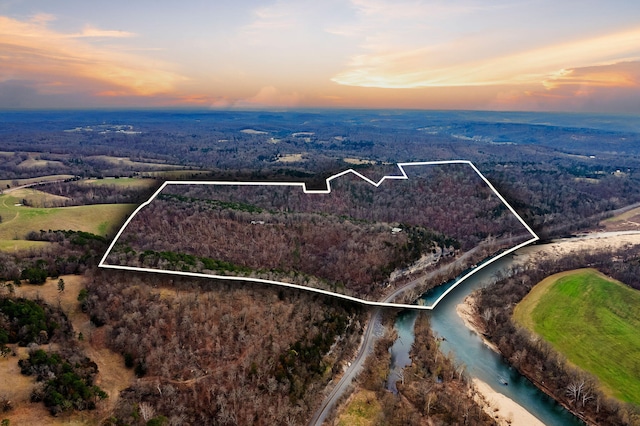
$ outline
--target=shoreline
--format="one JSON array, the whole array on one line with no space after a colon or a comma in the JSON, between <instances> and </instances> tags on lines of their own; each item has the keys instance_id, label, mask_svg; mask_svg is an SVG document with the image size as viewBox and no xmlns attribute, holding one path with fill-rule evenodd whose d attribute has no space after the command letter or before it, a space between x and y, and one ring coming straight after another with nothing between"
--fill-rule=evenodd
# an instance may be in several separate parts
<instances>
[{"instance_id":1,"label":"shoreline","mask_svg":"<svg viewBox=\"0 0 640 426\"><path fill-rule=\"evenodd\" d=\"M495 391L487 384L474 377L472 381L476 390L485 400L478 402L486 413L493 416L495 412L501 411L504 413L506 409L514 409L519 415L523 412L535 420L539 422L539 420L524 408L511 399L500 393ZM490 342L484 335L482 330L475 319L476 311L475 299L472 293L465 298L464 301L456 306L456 312L463 321L466 327L478 335L482 340L485 345L498 354L502 356L502 354L494 343ZM524 371L520 370L520 374L533 383L537 388L555 401L587 425L592 425L593 423L556 398L556 396L547 388ZM544 423L533 423L529 421L522 423L515 422L509 423L508 419L500 418L495 420L501 425L530 425L539 424L544 426ZM497 408L495 411L492 405L487 403L492 400ZM487 406L491 411L487 412Z\"/></svg>"},{"instance_id":2,"label":"shoreline","mask_svg":"<svg viewBox=\"0 0 640 426\"><path fill-rule=\"evenodd\" d=\"M472 293L465 298L464 301L456 306L456 313L463 321L466 327L477 334L482 340L484 344L496 353L501 354L499 350L495 344L487 339L484 335L484 332L478 323L475 318L476 312L476 308L475 299Z\"/></svg>"},{"instance_id":3,"label":"shoreline","mask_svg":"<svg viewBox=\"0 0 640 426\"><path fill-rule=\"evenodd\" d=\"M545 424L524 408L508 397L494 390L486 383L476 378L472 378L473 387L477 393L476 401L488 415L492 417L499 426L545 426Z\"/></svg>"},{"instance_id":4,"label":"shoreline","mask_svg":"<svg viewBox=\"0 0 640 426\"><path fill-rule=\"evenodd\" d=\"M540 426L544 426L544 424L532 414L523 407L508 397L496 391L492 388L488 384L477 378L472 379L473 387L477 393L476 402L482 407L483 411L492 417L501 426L513 425ZM491 342L484 337L483 332L475 319L476 306L474 297L470 295L464 299L463 303L456 305L456 312L463 321L466 327L480 336L484 344L496 353L500 353L497 347Z\"/></svg>"}]
</instances>

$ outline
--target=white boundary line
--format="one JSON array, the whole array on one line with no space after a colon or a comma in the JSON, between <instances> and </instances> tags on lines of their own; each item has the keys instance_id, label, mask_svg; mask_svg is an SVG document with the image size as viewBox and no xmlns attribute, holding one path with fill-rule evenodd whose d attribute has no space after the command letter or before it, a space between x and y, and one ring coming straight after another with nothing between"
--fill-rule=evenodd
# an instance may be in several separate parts
<instances>
[{"instance_id":1,"label":"white boundary line","mask_svg":"<svg viewBox=\"0 0 640 426\"><path fill-rule=\"evenodd\" d=\"M160 187L148 200L140 205L129 217L116 235L103 256L98 266L102 268L132 271L138 271L203 278L210 278L235 281L254 282L281 286L315 292L370 306L427 310L433 310L443 298L468 278L490 264L520 248L539 240L536 234L471 161L465 160L437 161L397 163L401 175L386 175L376 182L359 173L352 169L341 172L326 179L327 190L307 190L305 182L253 182L213 181L166 181ZM284 282L263 279L167 270L105 264L108 255L123 232L138 212L153 201L167 185L215 185L238 186L288 186L301 187L304 193L311 194L329 194L331 190L331 181L347 174L351 173L378 188L384 180L400 179L405 180L409 179L405 171L405 167L432 165L446 165L449 164L466 164L472 168L526 229L531 234L532 238L505 251L487 261L480 266L470 271L459 279L429 306L370 301L320 289Z\"/></svg>"}]
</instances>

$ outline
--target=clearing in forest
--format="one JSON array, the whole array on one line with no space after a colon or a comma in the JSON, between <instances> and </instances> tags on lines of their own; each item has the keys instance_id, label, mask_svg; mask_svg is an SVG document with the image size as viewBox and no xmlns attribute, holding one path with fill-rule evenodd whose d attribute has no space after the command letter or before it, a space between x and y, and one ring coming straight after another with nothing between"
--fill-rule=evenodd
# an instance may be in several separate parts
<instances>
[{"instance_id":1,"label":"clearing in forest","mask_svg":"<svg viewBox=\"0 0 640 426\"><path fill-rule=\"evenodd\" d=\"M155 179L147 178L129 178L131 177L124 178L119 178L88 179L79 181L79 184L89 186L87 187L96 186L115 186L121 188L150 188L156 185L157 181Z\"/></svg>"},{"instance_id":2,"label":"clearing in forest","mask_svg":"<svg viewBox=\"0 0 640 426\"><path fill-rule=\"evenodd\" d=\"M89 232L102 236L115 234L126 217L135 207L130 204L102 204L66 207L36 207L40 204L55 201L64 201L65 197L56 196L29 188L22 188L7 194L0 195L0 250L17 250L45 245L48 243L27 240L27 236L31 231L38 232L42 230L75 230ZM24 205L25 200L34 206Z\"/></svg>"},{"instance_id":3,"label":"clearing in forest","mask_svg":"<svg viewBox=\"0 0 640 426\"><path fill-rule=\"evenodd\" d=\"M539 283L530 292L515 308L514 317L516 321L549 342L572 363L597 377L607 393L623 401L640 405L640 379L638 373L638 354L640 350L640 292L606 276L593 269L581 269L552 275Z\"/></svg>"},{"instance_id":4,"label":"clearing in forest","mask_svg":"<svg viewBox=\"0 0 640 426\"><path fill-rule=\"evenodd\" d=\"M52 175L36 177L32 178L20 179L0 179L0 189L3 190L10 189L14 187L39 183L70 179L74 177L73 175L65 174L59 175Z\"/></svg>"},{"instance_id":5,"label":"clearing in forest","mask_svg":"<svg viewBox=\"0 0 640 426\"><path fill-rule=\"evenodd\" d=\"M468 270L467 277L481 268L474 265L492 255L494 260L538 239L535 234L473 164L467 161L400 163L391 170L389 166L371 167L361 173L349 169L326 179L326 189L312 190L301 182L170 181L161 186L126 222L103 257L100 267L274 284L316 291L372 305L417 307L428 309L433 307L387 303L403 291L412 300L423 291ZM362 174L379 175L384 174L377 182Z\"/></svg>"}]
</instances>

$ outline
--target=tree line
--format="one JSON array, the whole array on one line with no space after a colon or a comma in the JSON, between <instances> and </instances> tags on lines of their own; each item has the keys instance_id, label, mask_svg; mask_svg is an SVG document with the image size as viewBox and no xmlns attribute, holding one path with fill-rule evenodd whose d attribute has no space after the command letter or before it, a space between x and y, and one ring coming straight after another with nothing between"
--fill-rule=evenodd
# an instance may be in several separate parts
<instances>
[{"instance_id":1,"label":"tree line","mask_svg":"<svg viewBox=\"0 0 640 426\"><path fill-rule=\"evenodd\" d=\"M525 329L516 325L512 317L513 307L529 292L532 287L543 279L558 272L589 266L596 268L608 275L625 282L633 288L640 289L640 248L635 247L621 251L602 250L573 253L556 260L547 260L537 263L535 267L517 268L497 277L494 283L476 292L477 319L485 330L485 337L496 344L501 354L516 368L541 388L589 424L626 425L640 424L640 409L636 406L622 403L607 396L598 388L597 381L593 376L570 365L551 345ZM619 259L612 263L612 258Z\"/></svg>"},{"instance_id":2,"label":"tree line","mask_svg":"<svg viewBox=\"0 0 640 426\"><path fill-rule=\"evenodd\" d=\"M387 334L376 342L374 353L368 357L363 370L356 380L363 389L374 391L382 411L377 419L372 419L376 424L397 425L417 424L434 425L495 425L495 420L485 413L477 401L479 397L468 379L463 366L455 364L452 359L442 353L439 347L439 340L434 336L429 324L429 317L423 313L418 313L414 329L415 339L410 351L411 364L403 370L396 384L398 392L396 396L386 388L390 370L391 358L389 350L395 339L394 333Z\"/></svg>"},{"instance_id":3,"label":"tree line","mask_svg":"<svg viewBox=\"0 0 640 426\"><path fill-rule=\"evenodd\" d=\"M122 354L124 363L135 371L140 378L122 393L113 415L112 424L143 424L140 407L167 418L171 424L305 424L320 403L318 396L327 383L339 373L357 345L364 313L361 307L317 295L283 289L279 290L254 284L162 277L141 273L122 273L111 271L97 271L91 275L82 304L100 326L87 340L100 339L113 351Z\"/></svg>"},{"instance_id":4,"label":"tree line","mask_svg":"<svg viewBox=\"0 0 640 426\"><path fill-rule=\"evenodd\" d=\"M434 267L436 263L449 261L462 250L468 250L493 235L496 251L514 244L503 245L498 237L507 237L513 234L529 235L514 216L468 166L450 165L444 167L426 166L413 171L412 179L387 182L376 188L359 178L344 177L336 180L331 194L305 194L298 188L271 186L177 185L169 187L131 221L108 259L110 263L141 267L199 272L212 269L206 265L215 263L213 274L228 273L231 264L235 275L285 281L336 291L359 297L378 298L391 281L392 272L411 266L421 259L423 268Z\"/></svg>"},{"instance_id":5,"label":"tree line","mask_svg":"<svg viewBox=\"0 0 640 426\"><path fill-rule=\"evenodd\" d=\"M43 402L53 416L76 410L94 410L98 402L106 398L107 394L93 382L98 373L98 366L86 356L78 344L72 325L62 311L43 302L13 297L11 293L0 297L0 355L4 357L16 356L16 352L7 345L29 346L28 358L16 361L20 367L21 373L28 376L35 376L37 383L31 394L31 402ZM61 281L59 288L64 291L64 285ZM7 411L12 406L5 406L3 411ZM55 344L55 350L50 344Z\"/></svg>"}]
</instances>

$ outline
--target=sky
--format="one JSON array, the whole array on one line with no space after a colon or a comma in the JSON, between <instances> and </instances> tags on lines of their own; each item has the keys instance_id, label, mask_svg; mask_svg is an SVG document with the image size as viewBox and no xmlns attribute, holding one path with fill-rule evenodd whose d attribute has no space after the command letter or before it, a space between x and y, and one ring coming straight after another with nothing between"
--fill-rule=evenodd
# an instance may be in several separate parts
<instances>
[{"instance_id":1,"label":"sky","mask_svg":"<svg viewBox=\"0 0 640 426\"><path fill-rule=\"evenodd\" d=\"M83 0L0 0L0 108L188 107L222 109L378 108L558 111L640 114L640 2L631 0L312 0L171 0L112 0L97 3Z\"/></svg>"}]
</instances>

